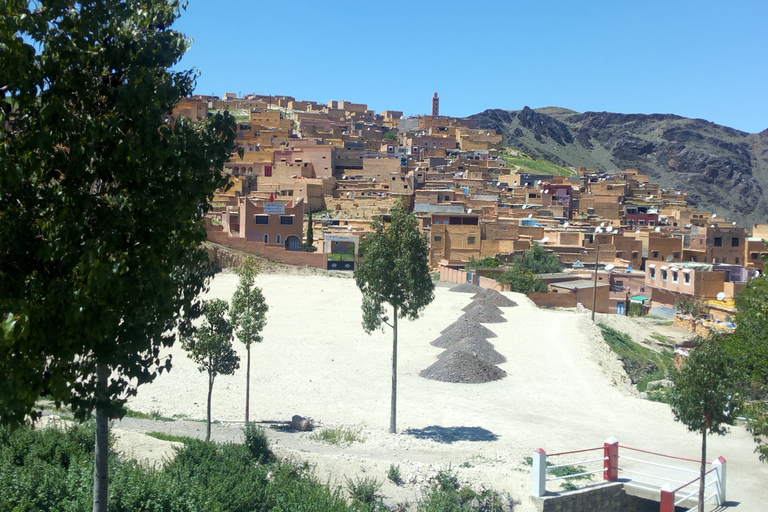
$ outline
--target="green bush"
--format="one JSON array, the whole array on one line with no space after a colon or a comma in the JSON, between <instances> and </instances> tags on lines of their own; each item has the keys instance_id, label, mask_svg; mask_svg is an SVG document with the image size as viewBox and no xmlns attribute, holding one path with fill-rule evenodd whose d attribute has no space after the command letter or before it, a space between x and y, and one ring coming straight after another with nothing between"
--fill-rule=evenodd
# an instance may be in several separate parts
<instances>
[{"instance_id":1,"label":"green bush","mask_svg":"<svg viewBox=\"0 0 768 512\"><path fill-rule=\"evenodd\" d=\"M497 281L503 284L509 284L512 291L520 293L541 292L547 292L547 285L539 279L532 272L524 271L514 268L503 271L500 275L494 277Z\"/></svg>"},{"instance_id":2,"label":"green bush","mask_svg":"<svg viewBox=\"0 0 768 512\"><path fill-rule=\"evenodd\" d=\"M387 474L388 479L397 485L399 485L402 483L402 479L399 466L395 464L391 464Z\"/></svg>"},{"instance_id":3,"label":"green bush","mask_svg":"<svg viewBox=\"0 0 768 512\"><path fill-rule=\"evenodd\" d=\"M465 270L478 269L485 269L498 268L502 263L495 257L485 257L476 261L472 256L470 260L465 266Z\"/></svg>"},{"instance_id":4,"label":"green bush","mask_svg":"<svg viewBox=\"0 0 768 512\"><path fill-rule=\"evenodd\" d=\"M374 478L367 477L353 479L346 478L347 489L354 504L365 510L376 510L383 507L382 497L379 493L382 483Z\"/></svg>"},{"instance_id":5,"label":"green bush","mask_svg":"<svg viewBox=\"0 0 768 512\"><path fill-rule=\"evenodd\" d=\"M244 438L245 444L253 458L262 464L273 460L274 455L270 448L269 441L264 428L259 426L258 427L251 423L247 423L244 429Z\"/></svg>"},{"instance_id":6,"label":"green bush","mask_svg":"<svg viewBox=\"0 0 768 512\"><path fill-rule=\"evenodd\" d=\"M502 496L494 490L484 490L479 492L467 486L461 486L458 481L457 475L450 469L440 471L433 480L432 486L417 508L418 512L502 512L504 508Z\"/></svg>"}]
</instances>

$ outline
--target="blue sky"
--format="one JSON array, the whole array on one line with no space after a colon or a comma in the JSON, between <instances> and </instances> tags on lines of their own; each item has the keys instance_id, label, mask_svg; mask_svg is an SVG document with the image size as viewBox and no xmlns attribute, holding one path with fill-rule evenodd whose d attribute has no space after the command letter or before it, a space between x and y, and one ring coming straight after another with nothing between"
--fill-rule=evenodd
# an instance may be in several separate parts
<instances>
[{"instance_id":1,"label":"blue sky","mask_svg":"<svg viewBox=\"0 0 768 512\"><path fill-rule=\"evenodd\" d=\"M489 108L514 109L558 106L580 111L605 111L627 113L669 113L703 119L753 133L768 129L768 0L631 1L623 0L457 1L319 1L265 2L261 0L192 0L174 27L194 40L180 67L200 70L196 93L221 95L225 92L287 95L323 103L336 99L366 104L375 111L400 110L409 115L429 113L433 91L439 92L442 115L467 116Z\"/></svg>"}]
</instances>

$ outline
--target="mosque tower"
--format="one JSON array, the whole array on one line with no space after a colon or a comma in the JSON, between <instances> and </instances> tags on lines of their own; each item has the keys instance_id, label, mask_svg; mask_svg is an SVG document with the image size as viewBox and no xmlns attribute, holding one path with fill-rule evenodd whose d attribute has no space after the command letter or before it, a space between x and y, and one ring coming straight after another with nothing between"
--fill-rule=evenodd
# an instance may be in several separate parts
<instances>
[{"instance_id":1,"label":"mosque tower","mask_svg":"<svg viewBox=\"0 0 768 512\"><path fill-rule=\"evenodd\" d=\"M439 99L437 91L435 91L433 96L432 99L432 116L438 116L439 114Z\"/></svg>"}]
</instances>

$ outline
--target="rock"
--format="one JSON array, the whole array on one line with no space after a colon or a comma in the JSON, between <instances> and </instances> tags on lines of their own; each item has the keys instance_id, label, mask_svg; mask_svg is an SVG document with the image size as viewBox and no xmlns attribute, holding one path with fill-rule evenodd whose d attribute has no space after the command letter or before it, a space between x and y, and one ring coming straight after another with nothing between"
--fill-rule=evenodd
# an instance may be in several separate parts
<instances>
[{"instance_id":1,"label":"rock","mask_svg":"<svg viewBox=\"0 0 768 512\"><path fill-rule=\"evenodd\" d=\"M312 422L308 419L298 415L294 415L291 420L290 427L295 430L302 431L311 431L313 428Z\"/></svg>"}]
</instances>

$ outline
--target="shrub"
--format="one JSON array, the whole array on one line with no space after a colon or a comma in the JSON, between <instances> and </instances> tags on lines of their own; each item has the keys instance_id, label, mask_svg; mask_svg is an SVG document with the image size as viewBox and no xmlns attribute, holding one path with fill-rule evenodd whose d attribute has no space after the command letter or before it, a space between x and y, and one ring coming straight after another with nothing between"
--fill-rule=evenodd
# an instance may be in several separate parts
<instances>
[{"instance_id":1,"label":"shrub","mask_svg":"<svg viewBox=\"0 0 768 512\"><path fill-rule=\"evenodd\" d=\"M388 479L397 485L399 485L402 483L402 479L399 466L394 464L391 464L387 474Z\"/></svg>"},{"instance_id":2,"label":"shrub","mask_svg":"<svg viewBox=\"0 0 768 512\"><path fill-rule=\"evenodd\" d=\"M244 430L244 436L245 444L252 456L260 463L270 462L274 459L274 455L270 448L269 440L263 427L256 426L252 423L246 423Z\"/></svg>"},{"instance_id":3,"label":"shrub","mask_svg":"<svg viewBox=\"0 0 768 512\"><path fill-rule=\"evenodd\" d=\"M362 505L365 510L375 510L382 505L382 496L378 493L382 485L376 478L366 477L353 479L346 478L347 488L353 503L358 505Z\"/></svg>"}]
</instances>

